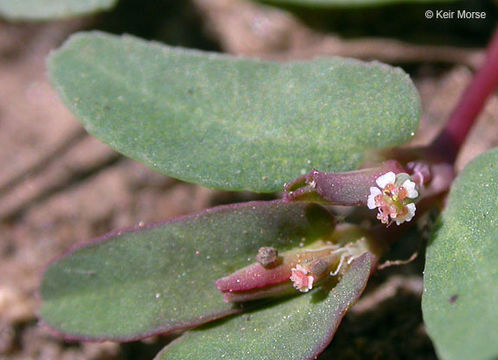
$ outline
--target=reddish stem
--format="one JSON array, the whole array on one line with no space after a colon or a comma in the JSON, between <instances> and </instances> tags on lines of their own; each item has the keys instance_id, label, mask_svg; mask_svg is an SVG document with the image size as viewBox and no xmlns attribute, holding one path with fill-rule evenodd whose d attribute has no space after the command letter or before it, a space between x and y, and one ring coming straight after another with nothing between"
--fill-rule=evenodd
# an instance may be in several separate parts
<instances>
[{"instance_id":1,"label":"reddish stem","mask_svg":"<svg viewBox=\"0 0 498 360\"><path fill-rule=\"evenodd\" d=\"M498 29L497 27L488 47L487 57L484 63L475 75L461 97L459 102L452 113L446 125L440 134L433 142L430 147L434 152L441 154L446 154L448 160L453 163L456 158L458 151L468 134L478 115L481 111L485 104L487 99L498 85Z\"/></svg>"}]
</instances>

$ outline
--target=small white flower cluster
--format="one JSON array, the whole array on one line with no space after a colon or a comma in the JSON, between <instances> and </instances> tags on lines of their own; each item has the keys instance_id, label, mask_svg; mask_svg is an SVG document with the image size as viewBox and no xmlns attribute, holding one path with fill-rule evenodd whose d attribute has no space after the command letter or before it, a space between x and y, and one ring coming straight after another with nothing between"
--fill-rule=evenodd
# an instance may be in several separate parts
<instances>
[{"instance_id":1,"label":"small white flower cluster","mask_svg":"<svg viewBox=\"0 0 498 360\"><path fill-rule=\"evenodd\" d=\"M378 187L371 187L367 202L368 209L373 209L378 208L378 213L377 217L382 223L387 224L394 221L399 225L404 222L408 222L414 217L416 209L414 201L419 195L415 184L406 173L396 174L392 171L382 175L375 180Z\"/></svg>"},{"instance_id":2,"label":"small white flower cluster","mask_svg":"<svg viewBox=\"0 0 498 360\"><path fill-rule=\"evenodd\" d=\"M376 180L377 187L371 187L367 202L368 209L378 209L377 217L382 223L387 224L394 222L398 225L411 221L415 214L416 208L414 201L418 198L419 194L415 183L408 174L404 173L395 174L394 172L389 172L379 176ZM290 279L296 289L302 292L307 292L313 288L314 282L318 281L322 277L323 269L317 272L316 269L309 265L314 263L311 262L307 263L299 263L291 269ZM330 272L330 276L336 276L343 267L345 261L349 265L358 255L347 246L339 248L335 247L331 249L329 256L315 259L316 264L320 264L330 269L333 263L338 265L335 271Z\"/></svg>"}]
</instances>

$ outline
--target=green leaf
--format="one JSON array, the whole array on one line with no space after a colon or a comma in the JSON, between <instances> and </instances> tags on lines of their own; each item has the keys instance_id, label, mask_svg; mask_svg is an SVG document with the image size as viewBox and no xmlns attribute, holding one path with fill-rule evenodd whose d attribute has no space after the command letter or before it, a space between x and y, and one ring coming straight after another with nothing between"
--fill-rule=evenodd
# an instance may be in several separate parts
<instances>
[{"instance_id":1,"label":"green leaf","mask_svg":"<svg viewBox=\"0 0 498 360\"><path fill-rule=\"evenodd\" d=\"M446 209L441 216L441 225L427 250L424 278L425 288L422 305L425 323L441 360L490 360L498 358L498 218L498 147L476 158L468 165L453 184Z\"/></svg>"},{"instance_id":2,"label":"green leaf","mask_svg":"<svg viewBox=\"0 0 498 360\"><path fill-rule=\"evenodd\" d=\"M338 284L328 294L322 289L290 299L266 308L228 319L201 329L189 332L168 346L157 356L156 360L226 359L234 360L257 359L287 360L313 359L327 346L346 312L361 294L368 280L372 258L367 252L355 261Z\"/></svg>"},{"instance_id":3,"label":"green leaf","mask_svg":"<svg viewBox=\"0 0 498 360\"><path fill-rule=\"evenodd\" d=\"M126 36L120 37L96 33L74 35L63 47L52 55L49 62L50 76L53 84L69 108L91 133L118 151L170 176L214 188L229 190L249 190L257 192L272 192L282 190L284 183L315 168L322 171L341 171L355 169L361 162L365 151L400 144L408 140L417 127L420 108L418 93L408 76L400 69L375 62L369 63L340 58L325 58L284 64L170 47Z\"/></svg>"},{"instance_id":4,"label":"green leaf","mask_svg":"<svg viewBox=\"0 0 498 360\"><path fill-rule=\"evenodd\" d=\"M191 327L239 311L238 307L224 302L215 285L215 280L255 261L257 250L262 246L272 246L284 251L330 234L333 228L333 218L324 208L313 204L290 204L275 201L271 202L257 202L219 207L194 215L176 219L164 224L113 233L93 243L71 252L49 266L44 275L41 287L42 306L41 314L46 324L69 338L100 340L104 339L127 340L142 338L153 334Z\"/></svg>"},{"instance_id":5,"label":"green leaf","mask_svg":"<svg viewBox=\"0 0 498 360\"><path fill-rule=\"evenodd\" d=\"M116 2L116 0L55 0L0 0L0 15L13 20L47 20L88 14L111 8Z\"/></svg>"},{"instance_id":6,"label":"green leaf","mask_svg":"<svg viewBox=\"0 0 498 360\"><path fill-rule=\"evenodd\" d=\"M261 2L280 4L289 4L308 7L328 7L333 8L337 7L344 8L351 8L363 6L370 7L393 4L413 4L436 3L447 3L459 1L460 0L258 0Z\"/></svg>"}]
</instances>

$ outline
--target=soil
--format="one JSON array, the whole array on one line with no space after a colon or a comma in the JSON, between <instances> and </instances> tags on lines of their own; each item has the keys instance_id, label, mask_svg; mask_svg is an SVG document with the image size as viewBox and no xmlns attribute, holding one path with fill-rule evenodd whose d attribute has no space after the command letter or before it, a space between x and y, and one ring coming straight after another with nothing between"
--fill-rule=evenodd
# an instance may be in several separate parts
<instances>
[{"instance_id":1,"label":"soil","mask_svg":"<svg viewBox=\"0 0 498 360\"><path fill-rule=\"evenodd\" d=\"M38 301L37 295L40 273L47 261L77 243L88 240L111 230L143 222L147 223L193 212L219 204L263 198L250 193L230 194L184 183L155 173L144 166L121 156L87 134L61 103L47 80L44 58L72 33L80 30L97 29L118 33L127 33L172 44L277 60L299 59L333 55L379 60L403 67L413 78L421 94L423 113L420 129L413 141L420 144L430 141L450 112L483 57L485 44L491 32L493 21L479 24L455 24L447 30L436 27L424 43L424 33L404 31L392 26L374 31L353 24L358 12L327 12L331 19L349 19L338 23L328 24L326 14L289 8L285 10L246 0L227 0L155 1L122 0L116 9L96 16L37 24L0 22L0 360L151 359L169 339L158 337L130 344L104 343L69 343L53 336L37 323ZM365 294L344 320L333 342L320 359L436 359L433 347L424 330L420 307L423 261L422 256L409 265L380 271L373 278ZM458 159L458 169L484 150L497 145L498 96L494 95L488 103ZM417 23L412 12L386 6L365 19L365 12L359 11L366 23L387 18L390 11L397 10L402 15L395 20L401 28L404 22ZM392 255L409 257L410 251L399 245ZM497 15L482 2L491 16Z\"/></svg>"}]
</instances>

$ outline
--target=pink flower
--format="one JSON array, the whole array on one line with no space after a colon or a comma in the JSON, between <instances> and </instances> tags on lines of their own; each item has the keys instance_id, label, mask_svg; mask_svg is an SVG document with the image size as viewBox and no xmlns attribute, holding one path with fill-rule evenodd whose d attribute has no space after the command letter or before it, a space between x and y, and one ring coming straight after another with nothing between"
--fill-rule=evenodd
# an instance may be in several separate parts
<instances>
[{"instance_id":1,"label":"pink flower","mask_svg":"<svg viewBox=\"0 0 498 360\"><path fill-rule=\"evenodd\" d=\"M415 214L416 208L414 201L419 195L415 183L411 179L408 174L403 173L397 174L393 172L389 172L375 179L378 187L371 187L367 202L368 209L373 209L378 208L378 213L377 217L382 223L387 224L394 221L399 225L406 221L411 221Z\"/></svg>"},{"instance_id":2,"label":"pink flower","mask_svg":"<svg viewBox=\"0 0 498 360\"><path fill-rule=\"evenodd\" d=\"M293 286L298 290L302 292L308 292L313 287L314 277L311 275L309 275L309 270L297 263L296 267L291 269L291 274L290 279L293 283Z\"/></svg>"}]
</instances>

